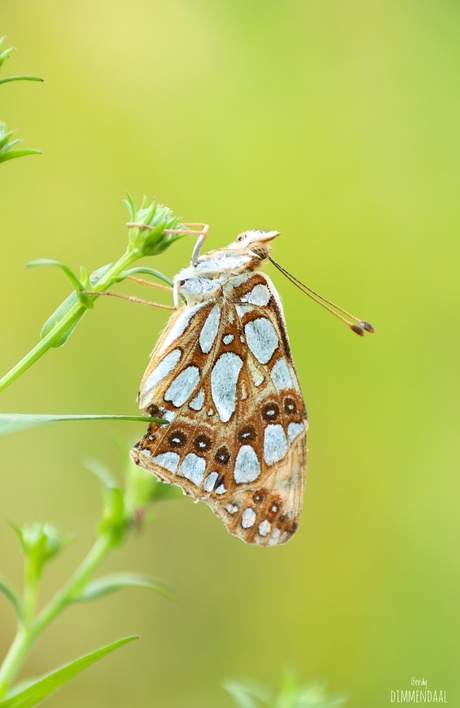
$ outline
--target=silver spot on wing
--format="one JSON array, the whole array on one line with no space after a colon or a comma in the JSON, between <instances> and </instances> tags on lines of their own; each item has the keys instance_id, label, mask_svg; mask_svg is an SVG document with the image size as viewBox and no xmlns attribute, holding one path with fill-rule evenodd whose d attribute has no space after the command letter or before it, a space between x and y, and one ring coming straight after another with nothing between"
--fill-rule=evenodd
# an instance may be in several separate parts
<instances>
[{"instance_id":1,"label":"silver spot on wing","mask_svg":"<svg viewBox=\"0 0 460 708\"><path fill-rule=\"evenodd\" d=\"M274 327L270 320L264 317L259 317L247 323L244 328L248 346L260 363L265 364L269 362L279 343L278 336Z\"/></svg>"},{"instance_id":2,"label":"silver spot on wing","mask_svg":"<svg viewBox=\"0 0 460 708\"><path fill-rule=\"evenodd\" d=\"M256 514L254 510L250 508L246 508L242 515L241 520L241 524L244 529L249 528L253 526L255 522L256 518Z\"/></svg>"},{"instance_id":3,"label":"silver spot on wing","mask_svg":"<svg viewBox=\"0 0 460 708\"><path fill-rule=\"evenodd\" d=\"M177 339L185 332L192 318L196 313L200 309L204 306L201 302L200 304L192 307L185 307L180 309L173 325L161 345L161 351L165 351Z\"/></svg>"},{"instance_id":4,"label":"silver spot on wing","mask_svg":"<svg viewBox=\"0 0 460 708\"><path fill-rule=\"evenodd\" d=\"M260 473L260 464L255 451L251 445L243 445L238 452L235 463L234 472L234 476L235 482L239 484L251 482L257 479Z\"/></svg>"},{"instance_id":5,"label":"silver spot on wing","mask_svg":"<svg viewBox=\"0 0 460 708\"><path fill-rule=\"evenodd\" d=\"M278 359L272 368L271 373L271 377L273 382L275 386L278 390L284 390L282 389L292 388L293 384L290 372L287 365L285 357Z\"/></svg>"},{"instance_id":6,"label":"silver spot on wing","mask_svg":"<svg viewBox=\"0 0 460 708\"><path fill-rule=\"evenodd\" d=\"M205 398L204 390L200 388L200 390L195 398L189 403L189 407L193 409L193 410L200 411L203 406Z\"/></svg>"},{"instance_id":7,"label":"silver spot on wing","mask_svg":"<svg viewBox=\"0 0 460 708\"><path fill-rule=\"evenodd\" d=\"M205 459L192 453L187 454L179 468L177 474L181 476L185 477L191 481L196 485L200 485L203 479L206 463Z\"/></svg>"},{"instance_id":8,"label":"silver spot on wing","mask_svg":"<svg viewBox=\"0 0 460 708\"><path fill-rule=\"evenodd\" d=\"M221 310L220 306L216 304L212 309L209 314L201 330L199 340L200 347L203 353L209 353L212 347L216 337L220 321L221 314Z\"/></svg>"},{"instance_id":9,"label":"silver spot on wing","mask_svg":"<svg viewBox=\"0 0 460 708\"><path fill-rule=\"evenodd\" d=\"M289 442L290 442L295 439L298 435L304 432L305 432L305 426L301 423L290 422L287 429Z\"/></svg>"},{"instance_id":10,"label":"silver spot on wing","mask_svg":"<svg viewBox=\"0 0 460 708\"><path fill-rule=\"evenodd\" d=\"M281 460L286 455L287 449L287 442L285 433L283 427L279 424L270 424L266 426L264 433L264 457L265 461L269 466Z\"/></svg>"},{"instance_id":11,"label":"silver spot on wing","mask_svg":"<svg viewBox=\"0 0 460 708\"><path fill-rule=\"evenodd\" d=\"M171 472L175 472L177 468L180 458L179 454L174 452L166 452L155 456L152 461L158 465L166 469Z\"/></svg>"},{"instance_id":12,"label":"silver spot on wing","mask_svg":"<svg viewBox=\"0 0 460 708\"><path fill-rule=\"evenodd\" d=\"M162 359L150 373L145 380L142 387L140 399L140 405L142 408L148 405L148 400L157 384L165 378L174 368L180 360L182 353L180 349L174 349Z\"/></svg>"},{"instance_id":13,"label":"silver spot on wing","mask_svg":"<svg viewBox=\"0 0 460 708\"><path fill-rule=\"evenodd\" d=\"M215 363L211 373L211 391L212 397L221 421L225 423L229 421L236 407L236 396L237 384L243 361L239 356L232 352L224 352Z\"/></svg>"},{"instance_id":14,"label":"silver spot on wing","mask_svg":"<svg viewBox=\"0 0 460 708\"><path fill-rule=\"evenodd\" d=\"M271 295L268 289L265 285L259 283L249 292L240 299L243 301L255 305L262 306L266 306L271 298Z\"/></svg>"},{"instance_id":15,"label":"silver spot on wing","mask_svg":"<svg viewBox=\"0 0 460 708\"><path fill-rule=\"evenodd\" d=\"M176 407L180 407L190 396L198 384L200 377L200 373L198 367L194 366L188 366L176 377L168 388L164 395L164 399L172 403Z\"/></svg>"}]
</instances>

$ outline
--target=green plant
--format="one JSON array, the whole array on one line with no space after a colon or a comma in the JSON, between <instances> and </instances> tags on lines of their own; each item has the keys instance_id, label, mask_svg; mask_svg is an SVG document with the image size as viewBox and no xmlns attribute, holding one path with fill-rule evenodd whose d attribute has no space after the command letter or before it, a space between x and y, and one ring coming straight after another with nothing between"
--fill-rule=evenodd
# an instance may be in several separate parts
<instances>
[{"instance_id":1,"label":"green plant","mask_svg":"<svg viewBox=\"0 0 460 708\"><path fill-rule=\"evenodd\" d=\"M101 565L110 553L124 544L130 531L143 518L145 509L153 501L178 495L177 489L160 484L150 475L129 461L126 466L124 489L99 463L92 463L91 467L101 480L103 487L103 506L94 545L67 582L44 607L38 609L38 593L43 573L49 562L63 551L71 537L60 533L49 522L26 525L11 524L19 540L24 559L24 584L21 598L5 580L0 578L0 591L11 603L17 617L16 635L0 667L0 708L25 708L36 705L80 672L104 656L136 638L131 636L120 639L76 659L39 678L15 684L15 680L31 650L52 622L71 604L92 601L126 587L143 586L169 596L167 588L154 578L137 573L118 573L94 578ZM48 350L63 345L87 310L92 309L99 296L107 292L108 288L137 273L149 274L171 286L171 280L149 267L128 268L139 258L159 254L188 232L169 208L154 202L148 205L145 196L138 210L129 194L126 200L130 218L126 250L116 262L102 267L89 275L82 267L78 276L65 264L49 259L34 260L29 266L56 266L62 270L73 286L73 291L47 320L42 329L40 342L0 380L0 391L13 382ZM72 416L4 414L0 416L0 435L58 420L150 420L164 421L143 416L77 415ZM11 149L20 141L11 139L14 131L7 132L4 123L0 122L0 162L40 151ZM3 49L3 36L0 40L0 68L15 48ZM21 80L43 80L34 76L11 76L0 80L4 83Z\"/></svg>"},{"instance_id":2,"label":"green plant","mask_svg":"<svg viewBox=\"0 0 460 708\"><path fill-rule=\"evenodd\" d=\"M6 131L6 124L0 121L0 162L2 162L27 155L34 154L40 154L41 150L31 149L12 150L12 148L20 142L20 139L11 139L15 130ZM43 78L33 75L14 75L0 79L0 84L4 84L16 81L36 81L43 82ZM14 46L3 50L3 46L6 36L0 37L0 69L6 59L10 56L15 49Z\"/></svg>"},{"instance_id":3,"label":"green plant","mask_svg":"<svg viewBox=\"0 0 460 708\"><path fill-rule=\"evenodd\" d=\"M128 223L128 241L125 251L116 262L103 266L90 275L82 266L78 277L66 264L50 259L38 259L28 263L29 267L52 266L60 268L72 284L74 290L59 306L44 324L40 334L41 339L29 353L0 379L0 391L4 390L45 353L50 349L59 347L66 343L69 337L86 312L93 308L99 296L121 281L140 273L150 275L171 286L173 282L157 270L147 267L129 268L136 261L146 256L153 256L161 253L176 241L189 233L186 225L180 224L178 219L168 207L154 202L148 204L145 196L139 209L137 210L129 193L125 202L128 208L130 219Z\"/></svg>"},{"instance_id":4,"label":"green plant","mask_svg":"<svg viewBox=\"0 0 460 708\"><path fill-rule=\"evenodd\" d=\"M149 588L169 597L171 592L163 583L149 576L135 573L119 573L94 577L96 573L108 555L125 544L131 530L139 525L147 507L160 499L175 497L180 492L175 488L160 484L156 479L136 466L130 460L125 464L124 483L123 488L101 464L93 462L88 465L101 481L103 490L103 502L101 518L97 526L95 543L68 581L41 610L37 611L38 593L43 572L49 562L63 551L71 539L69 535L60 533L48 523L38 523L30 525L11 524L19 540L24 559L24 586L21 598L5 580L0 579L0 590L12 604L17 617L17 633L0 669L0 708L24 708L35 705L44 698L62 686L78 673L102 657L137 637L132 636L117 640L109 645L80 657L42 677L14 685L14 681L26 658L35 644L54 620L72 604L93 601L126 587L139 586Z\"/></svg>"}]
</instances>

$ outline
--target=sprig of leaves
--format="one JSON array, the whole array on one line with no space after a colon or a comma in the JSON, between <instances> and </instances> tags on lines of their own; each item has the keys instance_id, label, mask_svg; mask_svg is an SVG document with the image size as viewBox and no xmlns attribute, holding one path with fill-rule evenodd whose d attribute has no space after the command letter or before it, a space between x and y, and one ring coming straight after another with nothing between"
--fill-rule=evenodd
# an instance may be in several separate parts
<instances>
[{"instance_id":1,"label":"sprig of leaves","mask_svg":"<svg viewBox=\"0 0 460 708\"><path fill-rule=\"evenodd\" d=\"M172 281L156 270L147 268L129 268L134 262L145 256L157 255L188 233L186 227L181 225L171 209L155 201L148 205L145 196L140 207L137 211L132 198L129 193L125 202L128 207L130 218L128 225L128 241L125 253L114 263L103 266L90 274L81 266L79 277L69 266L58 261L43 258L29 262L28 267L58 267L70 281L73 291L58 307L45 323L40 334L41 338L37 345L0 380L0 391L6 388L46 352L50 349L63 346L86 312L94 307L99 295L136 272L148 273L172 286Z\"/></svg>"},{"instance_id":2,"label":"sprig of leaves","mask_svg":"<svg viewBox=\"0 0 460 708\"><path fill-rule=\"evenodd\" d=\"M12 148L22 140L18 139L12 139L15 130L6 131L6 123L0 121L0 162L2 162L27 155L36 154L41 154L41 151L36 149L20 149L12 150ZM4 84L16 81L36 81L43 82L42 77L31 75L14 75L0 79L0 84ZM3 49L3 45L6 37L2 36L0 39L0 69L6 59L10 57L15 48L11 47Z\"/></svg>"},{"instance_id":3,"label":"sprig of leaves","mask_svg":"<svg viewBox=\"0 0 460 708\"><path fill-rule=\"evenodd\" d=\"M113 650L136 638L133 636L118 640L102 648L84 655L42 677L14 686L14 680L33 646L59 614L73 604L97 600L121 589L135 586L151 589L167 597L172 596L169 588L158 579L139 573L114 573L95 577L100 566L111 552L125 543L131 529L139 524L148 505L160 498L177 496L177 489L170 487L158 494L159 482L144 470L140 469L129 460L125 470L125 483L123 487L115 482L115 477L109 472L99 473L103 466L99 463L94 463L102 488L103 501L101 518L97 526L95 543L71 577L46 606L37 611L39 586L44 571L51 560L58 557L72 539L71 535L61 533L48 523L39 523L28 525L11 524L19 540L24 559L24 587L22 597L4 580L0 578L0 591L10 602L16 614L18 623L16 636L0 668L0 708L23 708L34 705L66 683L78 673Z\"/></svg>"}]
</instances>

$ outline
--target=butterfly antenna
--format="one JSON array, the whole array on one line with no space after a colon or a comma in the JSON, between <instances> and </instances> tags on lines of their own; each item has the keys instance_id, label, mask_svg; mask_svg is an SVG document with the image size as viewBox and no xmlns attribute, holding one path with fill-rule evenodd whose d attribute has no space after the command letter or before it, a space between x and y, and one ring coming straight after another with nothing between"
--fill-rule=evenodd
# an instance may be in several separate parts
<instances>
[{"instance_id":1,"label":"butterfly antenna","mask_svg":"<svg viewBox=\"0 0 460 708\"><path fill-rule=\"evenodd\" d=\"M352 331L361 336L365 335L365 332L374 333L375 329L369 322L361 320L318 293L303 283L285 269L269 255L269 260L278 270L303 292L316 302L347 325ZM340 313L347 316L344 318ZM345 318L347 317L354 321Z\"/></svg>"}]
</instances>

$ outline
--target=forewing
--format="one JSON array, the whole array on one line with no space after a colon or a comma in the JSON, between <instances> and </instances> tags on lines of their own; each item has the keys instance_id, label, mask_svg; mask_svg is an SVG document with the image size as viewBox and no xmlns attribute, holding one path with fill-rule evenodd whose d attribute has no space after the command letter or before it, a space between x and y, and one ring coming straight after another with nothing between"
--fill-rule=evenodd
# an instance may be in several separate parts
<instances>
[{"instance_id":1,"label":"forewing","mask_svg":"<svg viewBox=\"0 0 460 708\"><path fill-rule=\"evenodd\" d=\"M273 546L287 541L296 530L300 516L305 480L306 452L306 414L291 355L279 298L271 282L261 272L231 279L225 287L222 299L196 308L172 319L155 349L141 385L140 405L153 415L161 415L171 421L167 427L151 423L146 434L131 452L135 462L155 473L161 480L177 484L196 501L203 499L224 522L230 532L250 543Z\"/></svg>"}]
</instances>

